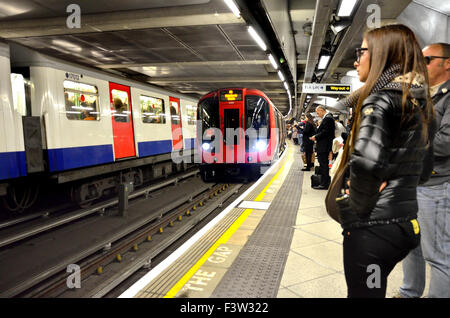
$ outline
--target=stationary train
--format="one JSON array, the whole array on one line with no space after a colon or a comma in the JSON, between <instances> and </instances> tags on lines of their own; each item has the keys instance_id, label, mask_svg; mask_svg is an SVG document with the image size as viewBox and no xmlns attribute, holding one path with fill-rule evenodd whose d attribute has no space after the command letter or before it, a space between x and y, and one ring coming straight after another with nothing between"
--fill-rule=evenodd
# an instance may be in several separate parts
<instances>
[{"instance_id":1,"label":"stationary train","mask_svg":"<svg viewBox=\"0 0 450 318\"><path fill-rule=\"evenodd\" d=\"M203 180L207 181L216 179L222 176L244 176L251 179L258 177L275 160L281 155L285 148L285 122L281 113L264 93L257 89L243 88L223 88L209 93L200 98L198 105L197 120L199 124L197 128L197 141L198 153L202 155L200 169Z\"/></svg>"},{"instance_id":2,"label":"stationary train","mask_svg":"<svg viewBox=\"0 0 450 318\"><path fill-rule=\"evenodd\" d=\"M30 206L39 194L39 189L49 180L59 185L68 184L71 197L81 205L87 205L107 192L112 191L122 182L132 182L137 186L148 180L164 176L174 171L181 171L187 168L192 160L195 148L195 124L197 99L97 70L61 61L44 55L15 44L0 43L0 152L0 201L9 211L20 211ZM172 160L175 153L178 160Z\"/></svg>"}]
</instances>

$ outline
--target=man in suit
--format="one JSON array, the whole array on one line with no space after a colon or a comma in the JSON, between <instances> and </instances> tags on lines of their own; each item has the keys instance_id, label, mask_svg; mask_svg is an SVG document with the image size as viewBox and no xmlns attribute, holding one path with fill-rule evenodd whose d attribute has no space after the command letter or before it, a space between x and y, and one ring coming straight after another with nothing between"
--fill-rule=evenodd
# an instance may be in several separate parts
<instances>
[{"instance_id":1,"label":"man in suit","mask_svg":"<svg viewBox=\"0 0 450 318\"><path fill-rule=\"evenodd\" d=\"M331 179L329 173L329 155L332 148L332 144L335 134L335 125L334 120L331 114L326 111L324 107L320 105L316 107L316 112L322 120L320 125L317 129L317 133L313 136L310 139L316 142L316 150L320 167L319 169L321 177L321 184L313 189L328 189Z\"/></svg>"}]
</instances>

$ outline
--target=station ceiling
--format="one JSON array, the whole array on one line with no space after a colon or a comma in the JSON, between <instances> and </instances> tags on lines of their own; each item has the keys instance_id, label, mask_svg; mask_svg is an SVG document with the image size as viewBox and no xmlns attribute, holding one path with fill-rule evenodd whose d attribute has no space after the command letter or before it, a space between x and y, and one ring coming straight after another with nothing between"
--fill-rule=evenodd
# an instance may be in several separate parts
<instances>
[{"instance_id":1,"label":"station ceiling","mask_svg":"<svg viewBox=\"0 0 450 318\"><path fill-rule=\"evenodd\" d=\"M274 12L248 12L241 17L236 17L223 0L135 0L131 1L115 0L80 0L76 2L81 10L81 23L79 28L69 28L66 23L72 11L65 12L73 0L0 0L0 38L18 43L51 56L105 70L196 97L218 88L239 86L256 88L264 91L285 116L289 111L289 100L282 82L267 58L267 52L262 51L247 31L248 25L252 23L244 18L253 14L268 17L273 16ZM287 33L295 39L296 75L292 77L293 99L297 114L304 110L306 95L301 92L302 82L320 81L327 83L336 83L349 70L353 69L354 51L360 44L368 15L367 6L376 2L381 9L381 19L386 20L395 19L411 1L407 0L389 1L361 0L346 30L336 35L331 30L339 0L285 0L291 30ZM316 66L324 49L331 49L334 54L325 72L317 73ZM275 24L261 25L261 30L268 31L265 35L282 47L283 38L279 38ZM238 5L249 1L235 0Z\"/></svg>"}]
</instances>

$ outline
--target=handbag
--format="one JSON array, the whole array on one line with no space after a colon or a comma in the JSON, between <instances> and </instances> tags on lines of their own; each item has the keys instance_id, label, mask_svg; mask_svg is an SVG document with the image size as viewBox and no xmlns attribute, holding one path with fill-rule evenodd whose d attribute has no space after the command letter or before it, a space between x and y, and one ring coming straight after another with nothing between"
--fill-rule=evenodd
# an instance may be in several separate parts
<instances>
[{"instance_id":1,"label":"handbag","mask_svg":"<svg viewBox=\"0 0 450 318\"><path fill-rule=\"evenodd\" d=\"M325 202L326 209L327 213L332 219L341 224L340 213L339 207L337 203L336 199L338 199L338 194L339 196L341 190L344 186L345 177L348 165L345 164L344 168L337 172L332 181L326 195Z\"/></svg>"}]
</instances>

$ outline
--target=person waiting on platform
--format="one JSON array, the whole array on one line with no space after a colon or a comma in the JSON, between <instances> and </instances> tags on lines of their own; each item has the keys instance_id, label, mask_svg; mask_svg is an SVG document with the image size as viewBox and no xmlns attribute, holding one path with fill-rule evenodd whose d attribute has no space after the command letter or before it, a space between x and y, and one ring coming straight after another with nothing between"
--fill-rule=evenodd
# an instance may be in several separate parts
<instances>
[{"instance_id":1,"label":"person waiting on platform","mask_svg":"<svg viewBox=\"0 0 450 318\"><path fill-rule=\"evenodd\" d=\"M317 129L316 134L309 139L317 143L316 150L320 167L319 168L320 173L321 177L321 184L313 189L328 189L331 179L329 173L329 156L332 149L332 144L335 134L335 125L334 120L331 114L326 111L324 107L320 105L316 107L316 112L322 120L320 125Z\"/></svg>"},{"instance_id":2,"label":"person waiting on platform","mask_svg":"<svg viewBox=\"0 0 450 318\"><path fill-rule=\"evenodd\" d=\"M337 188L339 194L335 201L339 207L339 219L343 230L343 246L344 268L349 297L385 297L388 276L397 263L401 261L412 249L418 246L420 239L420 230L417 220L417 208L416 189L418 184L428 179L431 173L430 165L424 163L425 158L432 150L432 141L434 134L433 110L428 87L427 69L423 55L414 33L406 26L398 24L385 26L367 31L364 35L362 45L356 52L357 59L354 65L358 72L360 81L365 83L356 99L353 127L344 149L341 163L330 187L330 194ZM344 171L350 177L341 184L339 176L345 176Z\"/></svg>"},{"instance_id":3,"label":"person waiting on platform","mask_svg":"<svg viewBox=\"0 0 450 318\"><path fill-rule=\"evenodd\" d=\"M430 180L417 188L418 212L418 219L421 230L421 244L415 249L410 252L403 262L403 284L395 298L412 298L421 297L425 288L425 261L431 266L428 298L450 298L450 173L450 43L436 43L423 48L423 53L426 59L431 92L436 118L437 131L433 143L434 166Z\"/></svg>"},{"instance_id":4,"label":"person waiting on platform","mask_svg":"<svg viewBox=\"0 0 450 318\"><path fill-rule=\"evenodd\" d=\"M314 161L312 157L314 150L314 143L310 138L314 135L316 134L316 128L313 117L309 112L306 116L305 126L303 132L303 148L305 155L305 159L306 167L303 168L302 171L310 171L314 166Z\"/></svg>"},{"instance_id":5,"label":"person waiting on platform","mask_svg":"<svg viewBox=\"0 0 450 318\"><path fill-rule=\"evenodd\" d=\"M293 133L292 131L292 140L294 141L294 145L298 145L298 130L296 125L294 125L292 129Z\"/></svg>"}]
</instances>

